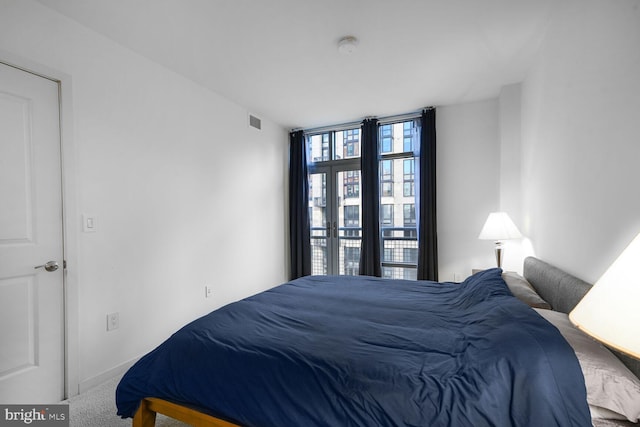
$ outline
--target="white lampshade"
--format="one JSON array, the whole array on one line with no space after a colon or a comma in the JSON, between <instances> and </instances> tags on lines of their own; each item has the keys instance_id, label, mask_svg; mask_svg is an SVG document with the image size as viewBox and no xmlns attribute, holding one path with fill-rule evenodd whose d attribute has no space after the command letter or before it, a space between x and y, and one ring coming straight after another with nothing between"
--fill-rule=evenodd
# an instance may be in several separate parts
<instances>
[{"instance_id":1,"label":"white lampshade","mask_svg":"<svg viewBox=\"0 0 640 427\"><path fill-rule=\"evenodd\" d=\"M495 212L490 213L482 229L478 238L478 239L500 241L502 240L518 238L522 237L521 233L507 214L506 212Z\"/></svg>"},{"instance_id":2,"label":"white lampshade","mask_svg":"<svg viewBox=\"0 0 640 427\"><path fill-rule=\"evenodd\" d=\"M570 320L580 329L607 345L635 357L640 359L640 276L637 271L640 264L640 233L629 245L590 290L569 315Z\"/></svg>"},{"instance_id":3,"label":"white lampshade","mask_svg":"<svg viewBox=\"0 0 640 427\"><path fill-rule=\"evenodd\" d=\"M478 238L485 240L495 240L495 254L497 267L501 267L502 263L503 250L501 240L520 238L522 235L513 222L505 212L495 212L490 213L482 229Z\"/></svg>"}]
</instances>

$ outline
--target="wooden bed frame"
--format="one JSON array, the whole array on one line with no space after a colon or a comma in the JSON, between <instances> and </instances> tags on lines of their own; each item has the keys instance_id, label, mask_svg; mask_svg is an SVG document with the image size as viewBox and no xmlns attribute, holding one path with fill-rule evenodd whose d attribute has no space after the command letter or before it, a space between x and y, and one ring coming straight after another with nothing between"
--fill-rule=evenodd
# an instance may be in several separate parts
<instances>
[{"instance_id":1,"label":"wooden bed frame","mask_svg":"<svg viewBox=\"0 0 640 427\"><path fill-rule=\"evenodd\" d=\"M198 410L157 398L145 398L141 403L140 407L133 418L132 427L155 427L156 413L159 413L194 426L211 427L241 427L236 424L231 423L214 417L199 411Z\"/></svg>"},{"instance_id":2,"label":"wooden bed frame","mask_svg":"<svg viewBox=\"0 0 640 427\"><path fill-rule=\"evenodd\" d=\"M568 313L588 291L592 285L534 257L527 257L524 263L524 276L533 286L540 295L551 305L553 310ZM204 413L197 409L156 398L144 398L133 419L132 427L154 427L157 412L167 416L194 426L211 427L242 427L240 426ZM640 378L640 361L615 351L614 352L633 373Z\"/></svg>"}]
</instances>

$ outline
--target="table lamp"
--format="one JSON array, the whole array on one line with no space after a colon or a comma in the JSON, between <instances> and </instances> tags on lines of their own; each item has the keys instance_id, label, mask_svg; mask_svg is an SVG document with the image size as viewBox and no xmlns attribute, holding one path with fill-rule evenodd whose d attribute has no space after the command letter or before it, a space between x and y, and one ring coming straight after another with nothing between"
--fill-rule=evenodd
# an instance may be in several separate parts
<instances>
[{"instance_id":1,"label":"table lamp","mask_svg":"<svg viewBox=\"0 0 640 427\"><path fill-rule=\"evenodd\" d=\"M629 245L582 299L569 315L571 322L581 330L607 345L631 356L640 359L640 333L638 329L640 322L640 277L638 273L638 266L640 262L640 233Z\"/></svg>"},{"instance_id":2,"label":"table lamp","mask_svg":"<svg viewBox=\"0 0 640 427\"><path fill-rule=\"evenodd\" d=\"M504 240L523 237L520 232L513 222L505 212L495 212L490 213L482 229L478 238L484 240L495 240L495 253L497 265L500 268L502 264L503 249L502 242Z\"/></svg>"}]
</instances>

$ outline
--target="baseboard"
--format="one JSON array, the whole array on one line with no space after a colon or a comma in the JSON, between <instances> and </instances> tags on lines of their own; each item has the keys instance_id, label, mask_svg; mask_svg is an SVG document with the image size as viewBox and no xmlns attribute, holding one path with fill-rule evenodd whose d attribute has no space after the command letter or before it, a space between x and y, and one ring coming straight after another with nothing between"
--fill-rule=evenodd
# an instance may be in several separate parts
<instances>
[{"instance_id":1,"label":"baseboard","mask_svg":"<svg viewBox=\"0 0 640 427\"><path fill-rule=\"evenodd\" d=\"M94 387L114 378L124 374L139 358L134 358L115 367L105 371L97 375L84 380L79 383L79 393L81 394L89 390Z\"/></svg>"}]
</instances>

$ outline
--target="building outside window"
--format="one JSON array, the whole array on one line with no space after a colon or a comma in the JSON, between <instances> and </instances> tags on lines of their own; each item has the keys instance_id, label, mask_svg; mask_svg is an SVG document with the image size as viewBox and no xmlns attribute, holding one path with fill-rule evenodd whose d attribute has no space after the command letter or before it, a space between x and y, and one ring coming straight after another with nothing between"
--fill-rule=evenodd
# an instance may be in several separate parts
<instances>
[{"instance_id":1,"label":"building outside window","mask_svg":"<svg viewBox=\"0 0 640 427\"><path fill-rule=\"evenodd\" d=\"M403 152L414 152L415 143L415 139L414 137L415 133L414 124L412 121L404 121L403 124Z\"/></svg>"},{"instance_id":2,"label":"building outside window","mask_svg":"<svg viewBox=\"0 0 640 427\"><path fill-rule=\"evenodd\" d=\"M344 206L344 226L345 230L344 232L346 236L355 237L359 236L360 228L360 210L358 205L353 205L351 206Z\"/></svg>"},{"instance_id":3,"label":"building outside window","mask_svg":"<svg viewBox=\"0 0 640 427\"><path fill-rule=\"evenodd\" d=\"M350 129L343 131L343 158L347 158L360 157L360 129Z\"/></svg>"},{"instance_id":4,"label":"building outside window","mask_svg":"<svg viewBox=\"0 0 640 427\"><path fill-rule=\"evenodd\" d=\"M360 195L360 175L359 171L346 171L344 181L344 198L358 198Z\"/></svg>"},{"instance_id":5,"label":"building outside window","mask_svg":"<svg viewBox=\"0 0 640 427\"><path fill-rule=\"evenodd\" d=\"M410 159L403 159L403 197L413 197L414 195L415 161L414 157Z\"/></svg>"},{"instance_id":6,"label":"building outside window","mask_svg":"<svg viewBox=\"0 0 640 427\"><path fill-rule=\"evenodd\" d=\"M393 160L382 160L380 163L380 194L385 197L393 197Z\"/></svg>"},{"instance_id":7,"label":"building outside window","mask_svg":"<svg viewBox=\"0 0 640 427\"><path fill-rule=\"evenodd\" d=\"M394 216L393 213L394 205L392 204L384 204L380 206L381 224L382 228L387 227L392 227L393 225L393 220Z\"/></svg>"},{"instance_id":8,"label":"building outside window","mask_svg":"<svg viewBox=\"0 0 640 427\"><path fill-rule=\"evenodd\" d=\"M404 229L405 237L417 237L416 224L416 220L415 203L403 204L403 215Z\"/></svg>"},{"instance_id":9,"label":"building outside window","mask_svg":"<svg viewBox=\"0 0 640 427\"><path fill-rule=\"evenodd\" d=\"M380 152L384 154L385 153L389 153L393 152L394 139L393 136L393 125L386 124L388 125L380 125Z\"/></svg>"}]
</instances>

